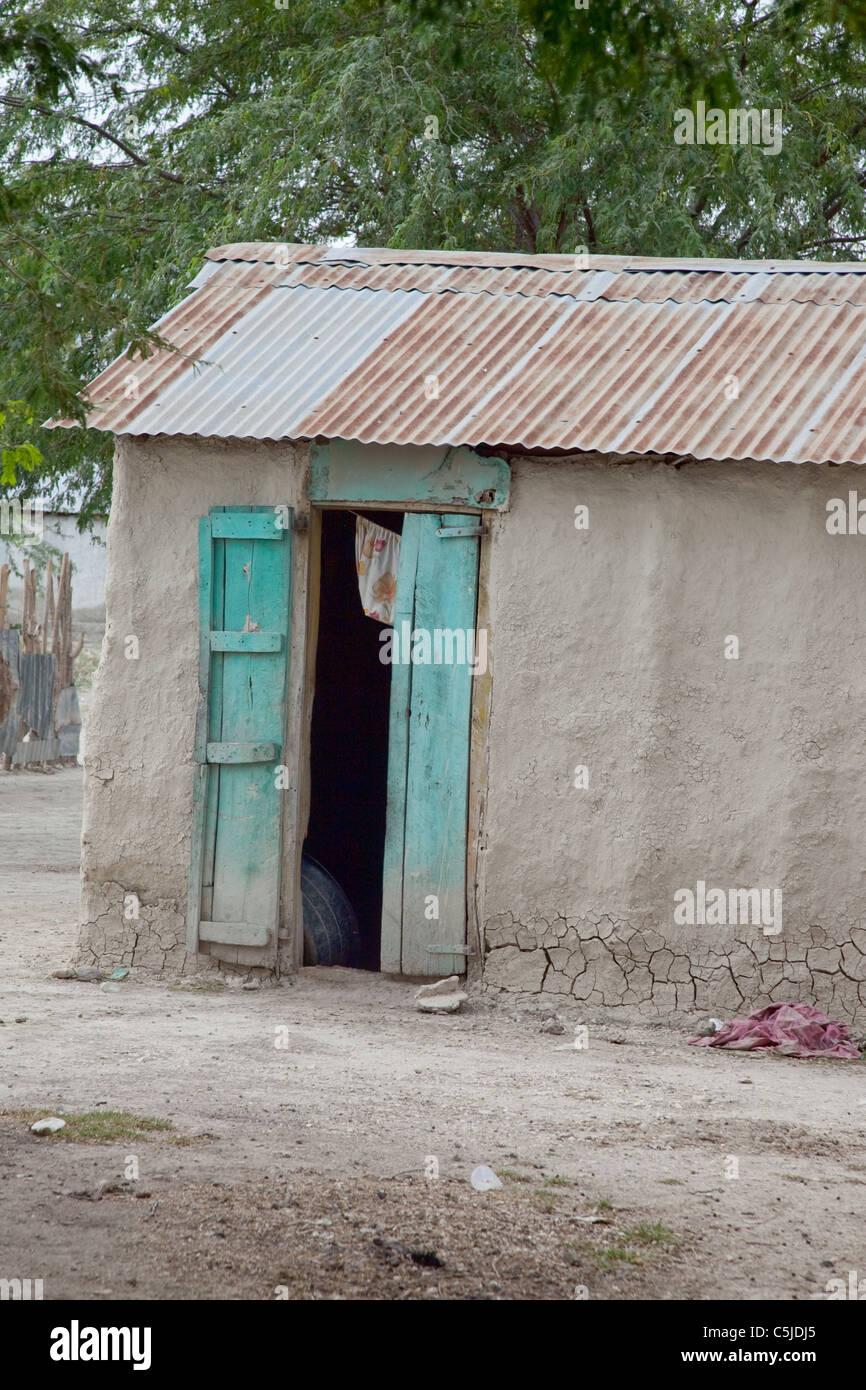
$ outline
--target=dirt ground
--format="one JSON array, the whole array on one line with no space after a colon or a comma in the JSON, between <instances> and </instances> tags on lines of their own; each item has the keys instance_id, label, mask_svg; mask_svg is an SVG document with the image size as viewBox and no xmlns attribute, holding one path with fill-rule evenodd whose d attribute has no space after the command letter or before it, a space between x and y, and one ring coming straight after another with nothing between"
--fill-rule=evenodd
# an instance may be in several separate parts
<instances>
[{"instance_id":1,"label":"dirt ground","mask_svg":"<svg viewBox=\"0 0 866 1390\"><path fill-rule=\"evenodd\" d=\"M829 1279L866 1276L866 1071L862 1062L802 1062L689 1048L682 1031L569 1012L566 1023L589 1025L589 1046L576 1051L564 1037L541 1032L540 1005L478 995L455 1016L422 1016L412 1007L413 985L361 972L307 968L294 983L260 989L126 982L115 992L50 976L70 960L77 912L80 769L0 776L0 1155L0 1278L43 1278L45 1299L369 1298L824 1299ZM105 1144L31 1135L28 1111L74 1115L104 1109L169 1120L174 1128ZM477 1164L489 1164L503 1179L500 1191L476 1192L468 1179Z\"/></svg>"}]
</instances>

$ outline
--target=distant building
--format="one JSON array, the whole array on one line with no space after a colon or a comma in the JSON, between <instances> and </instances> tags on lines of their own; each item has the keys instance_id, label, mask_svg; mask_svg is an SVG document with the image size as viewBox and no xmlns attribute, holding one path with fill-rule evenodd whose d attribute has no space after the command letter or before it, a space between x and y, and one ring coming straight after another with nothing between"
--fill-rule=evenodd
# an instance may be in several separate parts
<instances>
[{"instance_id":1,"label":"distant building","mask_svg":"<svg viewBox=\"0 0 866 1390\"><path fill-rule=\"evenodd\" d=\"M97 520L89 532L79 532L75 513L44 511L42 540L63 552L68 552L73 566L72 593L74 609L100 609L104 604L106 560L106 522L102 519ZM20 610L21 580L13 573L9 582L10 611L13 615ZM7 539L0 533L0 565L8 560L10 548ZM20 569L21 551L17 547L14 552L16 562Z\"/></svg>"}]
</instances>

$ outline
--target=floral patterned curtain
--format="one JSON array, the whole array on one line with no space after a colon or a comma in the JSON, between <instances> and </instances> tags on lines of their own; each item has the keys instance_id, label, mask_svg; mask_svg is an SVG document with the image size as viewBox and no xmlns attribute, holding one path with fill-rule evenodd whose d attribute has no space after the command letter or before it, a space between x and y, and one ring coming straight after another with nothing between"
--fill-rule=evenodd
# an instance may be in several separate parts
<instances>
[{"instance_id":1,"label":"floral patterned curtain","mask_svg":"<svg viewBox=\"0 0 866 1390\"><path fill-rule=\"evenodd\" d=\"M360 596L365 615L387 625L392 625L401 539L398 534L358 516L356 522L355 552Z\"/></svg>"}]
</instances>

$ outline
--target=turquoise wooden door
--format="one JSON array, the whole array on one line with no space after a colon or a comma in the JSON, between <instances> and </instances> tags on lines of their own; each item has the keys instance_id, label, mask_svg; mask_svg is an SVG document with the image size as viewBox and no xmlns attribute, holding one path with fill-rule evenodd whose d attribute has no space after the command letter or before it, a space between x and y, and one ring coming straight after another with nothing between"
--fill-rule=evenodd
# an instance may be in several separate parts
<instances>
[{"instance_id":1,"label":"turquoise wooden door","mask_svg":"<svg viewBox=\"0 0 866 1390\"><path fill-rule=\"evenodd\" d=\"M409 514L404 521L393 626L401 659L409 655L401 639L406 632L428 633L434 658L435 631L452 635L442 639L441 655L460 656L454 634L462 629L467 648L464 660L392 661L385 857L384 861L381 969L397 973L436 976L466 972L466 847L472 683L478 564L478 534L447 536L439 532L478 530L478 516ZM422 638L413 649L425 656Z\"/></svg>"},{"instance_id":2,"label":"turquoise wooden door","mask_svg":"<svg viewBox=\"0 0 866 1390\"><path fill-rule=\"evenodd\" d=\"M285 722L285 701L291 594L291 510L284 507L216 508L200 522L199 551L200 704L195 747L194 805L187 943L193 952L203 943L215 943L210 952L233 960L241 948L258 948L264 960L275 955L279 920L282 796L277 784Z\"/></svg>"}]
</instances>

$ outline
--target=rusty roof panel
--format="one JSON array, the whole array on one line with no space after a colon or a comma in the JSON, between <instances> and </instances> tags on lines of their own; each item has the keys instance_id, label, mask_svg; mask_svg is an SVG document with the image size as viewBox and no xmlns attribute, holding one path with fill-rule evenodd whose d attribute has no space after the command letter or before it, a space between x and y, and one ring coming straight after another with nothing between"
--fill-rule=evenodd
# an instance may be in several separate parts
<instances>
[{"instance_id":1,"label":"rusty roof panel","mask_svg":"<svg viewBox=\"0 0 866 1390\"><path fill-rule=\"evenodd\" d=\"M429 293L450 291L537 296L567 294L580 298L637 299L643 302L724 302L735 299L769 302L866 303L866 263L747 262L701 261L651 261L646 258L591 256L582 261L574 255L521 256L498 253L414 252L356 248L329 248L255 243L222 247L207 254L212 261L258 261L286 269L286 282L322 287L337 285L347 288L416 289Z\"/></svg>"},{"instance_id":2,"label":"rusty roof panel","mask_svg":"<svg viewBox=\"0 0 866 1390\"><path fill-rule=\"evenodd\" d=\"M631 272L617 274L601 295L607 299L635 299L645 302L751 302L776 303L796 301L823 304L853 303L866 304L866 275L822 273L742 273L723 271L673 273L669 271Z\"/></svg>"},{"instance_id":3,"label":"rusty roof panel","mask_svg":"<svg viewBox=\"0 0 866 1390\"><path fill-rule=\"evenodd\" d=\"M192 365L163 352L132 369L140 378L138 398L130 401L124 383L130 364L97 393L96 382L91 393L94 404L88 423L120 433L152 434L163 433L273 439L293 436L297 423L323 394L329 394L364 358L382 347L391 328L412 313L422 296L403 292L381 297L368 290L343 296L339 290L248 289L245 311L239 316L235 297L226 303L228 329L216 335L210 330L208 345L194 371ZM178 326L166 320L160 330L178 342ZM184 324L180 331L199 332L199 326ZM213 277L204 288L218 288ZM213 331L214 319L208 314L208 328Z\"/></svg>"},{"instance_id":4,"label":"rusty roof panel","mask_svg":"<svg viewBox=\"0 0 866 1390\"><path fill-rule=\"evenodd\" d=\"M284 266L294 261L305 262L319 261L329 248L322 246L286 243L266 243L258 242L229 244L208 250L205 254L208 261L224 262L269 263Z\"/></svg>"},{"instance_id":5,"label":"rusty roof panel","mask_svg":"<svg viewBox=\"0 0 866 1390\"><path fill-rule=\"evenodd\" d=\"M315 265L304 264L296 267L286 276L286 283L347 288L398 289L416 289L426 293L460 292L539 297L558 294L575 296L586 293L590 285L598 283L599 289L613 278L610 272L602 274L574 271L563 273L547 273L511 267L495 269L430 265L412 266L403 265L385 266L321 262Z\"/></svg>"},{"instance_id":6,"label":"rusty roof panel","mask_svg":"<svg viewBox=\"0 0 866 1390\"><path fill-rule=\"evenodd\" d=\"M89 387L89 424L119 433L255 438L346 437L369 443L472 445L632 454L669 453L706 459L866 462L866 265L670 261L622 257L592 257L589 269L577 269L574 256L535 257L242 243L212 250L189 295L160 321L157 331L181 353L160 349L144 361L119 358Z\"/></svg>"},{"instance_id":7,"label":"rusty roof panel","mask_svg":"<svg viewBox=\"0 0 866 1390\"><path fill-rule=\"evenodd\" d=\"M342 262L347 264L467 266L485 268L521 267L564 273L575 267L575 253L538 255L509 252L475 252L444 250L413 250L394 248L368 248L327 245L319 246L285 243L236 243L209 250L205 258L220 261L262 261L285 264L290 261L299 263ZM591 255L587 257L591 269L646 271L671 271L675 273L727 271L739 274L749 273L800 274L810 271L821 273L866 273L866 262L830 262L785 260L755 261L709 258L680 258Z\"/></svg>"},{"instance_id":8,"label":"rusty roof panel","mask_svg":"<svg viewBox=\"0 0 866 1390\"><path fill-rule=\"evenodd\" d=\"M729 272L620 272L600 269L547 272L522 268L459 267L432 265L364 265L321 261L315 264L300 263L287 270L284 283L324 287L391 289L416 289L426 293L460 292L537 297L565 295L578 299L633 300L644 302L748 302L756 299L762 302L866 303L866 276L815 274L737 274Z\"/></svg>"},{"instance_id":9,"label":"rusty roof panel","mask_svg":"<svg viewBox=\"0 0 866 1390\"><path fill-rule=\"evenodd\" d=\"M526 448L599 450L614 453L680 453L702 458L746 457L803 460L866 460L866 410L860 405L866 383L863 350L866 316L862 316L859 343L837 310L802 306L577 304L567 301L507 301L496 313L455 315L436 297L392 335L389 348L400 365L399 376L380 358L361 364L300 425L300 433L356 438L365 442L498 444ZM849 405L844 436L834 442L827 422L840 412L828 403L841 379ZM424 377L439 372L439 400L425 399ZM449 354L441 365L437 348L445 339ZM739 396L729 400L732 374ZM842 315L861 320L856 310L846 309Z\"/></svg>"}]
</instances>

